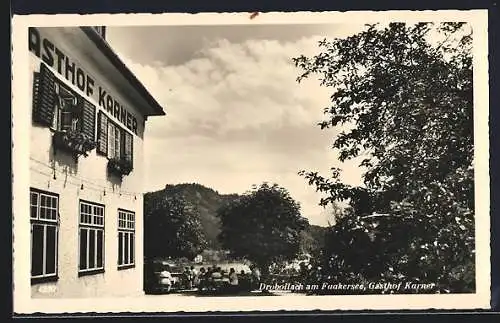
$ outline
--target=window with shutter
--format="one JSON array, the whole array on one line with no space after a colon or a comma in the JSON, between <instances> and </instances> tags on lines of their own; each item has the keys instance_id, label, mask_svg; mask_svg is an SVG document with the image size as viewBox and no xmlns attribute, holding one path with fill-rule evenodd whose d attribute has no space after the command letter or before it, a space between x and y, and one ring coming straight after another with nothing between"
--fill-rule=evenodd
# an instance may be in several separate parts
<instances>
[{"instance_id":1,"label":"window with shutter","mask_svg":"<svg viewBox=\"0 0 500 323\"><path fill-rule=\"evenodd\" d=\"M107 133L106 147L107 149L107 156L109 160L108 165L108 170L112 173L114 173L120 176L127 175L133 170L133 135L107 118L103 113L99 119L103 121L106 117L107 127L105 127L104 122L100 121L100 128L106 129ZM99 142L104 141L104 136L100 134Z\"/></svg>"},{"instance_id":2,"label":"window with shutter","mask_svg":"<svg viewBox=\"0 0 500 323\"><path fill-rule=\"evenodd\" d=\"M96 110L95 106L86 100L77 93L71 89L56 77L44 63L41 63L39 73L35 73L33 88L33 121L37 124L48 126L57 131L77 131L86 134L89 139L95 140L95 126Z\"/></svg>"},{"instance_id":3,"label":"window with shutter","mask_svg":"<svg viewBox=\"0 0 500 323\"><path fill-rule=\"evenodd\" d=\"M96 147L95 136L95 130L96 108L70 87L56 77L44 63L41 63L39 73L35 73L33 88L33 122L42 125L49 127L54 130L53 141L54 152L57 150L63 150L72 154L76 158L80 155L88 156L88 152Z\"/></svg>"}]
</instances>

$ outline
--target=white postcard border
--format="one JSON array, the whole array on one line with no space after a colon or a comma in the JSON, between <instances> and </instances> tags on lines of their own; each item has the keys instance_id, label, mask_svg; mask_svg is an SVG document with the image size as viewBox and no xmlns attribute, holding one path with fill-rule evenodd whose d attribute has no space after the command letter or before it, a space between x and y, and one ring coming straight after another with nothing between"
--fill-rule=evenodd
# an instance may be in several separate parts
<instances>
[{"instance_id":1,"label":"white postcard border","mask_svg":"<svg viewBox=\"0 0 500 323\"><path fill-rule=\"evenodd\" d=\"M99 14L85 15L71 14L14 16L12 22L12 126L13 153L12 158L13 180L13 304L15 313L136 312L181 312L231 311L334 310L463 309L482 309L490 307L490 273L489 150L488 115L489 108L487 10L444 10L440 11L380 11L336 12L261 13L255 19L249 20L250 13L148 14ZM362 20L367 23L393 21L419 22L424 21L467 21L473 25L474 63L475 192L476 210L476 294L428 295L377 295L265 297L197 297L183 296L181 302L179 298L166 299L142 298L42 299L31 299L31 294L29 266L29 216L29 198L28 194L29 184L29 155L30 103L22 93L30 89L28 81L28 66L22 62L28 62L27 31L28 26L125 25L206 25L213 24L226 25L237 24L336 23Z\"/></svg>"}]
</instances>

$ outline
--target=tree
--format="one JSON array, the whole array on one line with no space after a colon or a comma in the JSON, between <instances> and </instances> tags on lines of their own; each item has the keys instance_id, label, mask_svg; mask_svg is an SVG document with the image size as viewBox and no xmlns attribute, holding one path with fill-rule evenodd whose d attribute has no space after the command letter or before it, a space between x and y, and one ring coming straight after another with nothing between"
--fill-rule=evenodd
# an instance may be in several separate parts
<instances>
[{"instance_id":1,"label":"tree","mask_svg":"<svg viewBox=\"0 0 500 323\"><path fill-rule=\"evenodd\" d=\"M180 195L168 196L164 195L162 191L145 194L144 201L145 225L145 253L147 257L170 257L177 258L186 257L191 259L198 254L205 248L207 244L199 219L196 209L189 205Z\"/></svg>"},{"instance_id":2,"label":"tree","mask_svg":"<svg viewBox=\"0 0 500 323\"><path fill-rule=\"evenodd\" d=\"M360 167L363 171L363 186L350 186L340 181L341 170L333 167L331 179L314 172L300 171L312 186L329 195L319 202L323 205L340 201L348 202L351 208L332 228L330 235L333 235L327 260L332 271L346 267L370 277L398 277L437 282L441 291L472 291L474 287L474 193L473 138L472 30L466 23L417 24L392 23L386 26L370 25L362 32L344 39L324 40L318 43L322 51L314 57L294 57L294 63L304 71L298 78L299 82L311 75L319 75L321 85L332 88L331 105L323 110L327 118L318 125L323 129L335 127L342 130L332 143L340 161L360 160ZM359 256L351 256L361 250L368 250L365 255L371 259L370 265L359 263ZM373 221L365 217L375 212L387 214L382 220Z\"/></svg>"},{"instance_id":3,"label":"tree","mask_svg":"<svg viewBox=\"0 0 500 323\"><path fill-rule=\"evenodd\" d=\"M264 278L269 274L269 267L273 262L290 259L296 256L299 251L301 234L308 223L306 219L301 216L299 204L292 199L287 190L275 184L271 185L264 183L248 192L237 199L222 206L217 212L221 220L221 231L219 238L224 247L237 257L243 257L255 263L261 270Z\"/></svg>"},{"instance_id":4,"label":"tree","mask_svg":"<svg viewBox=\"0 0 500 323\"><path fill-rule=\"evenodd\" d=\"M324 248L325 240L325 235L327 231L327 228L319 226L313 225L308 225L301 233L301 241L300 254L308 254L314 256L319 255Z\"/></svg>"}]
</instances>

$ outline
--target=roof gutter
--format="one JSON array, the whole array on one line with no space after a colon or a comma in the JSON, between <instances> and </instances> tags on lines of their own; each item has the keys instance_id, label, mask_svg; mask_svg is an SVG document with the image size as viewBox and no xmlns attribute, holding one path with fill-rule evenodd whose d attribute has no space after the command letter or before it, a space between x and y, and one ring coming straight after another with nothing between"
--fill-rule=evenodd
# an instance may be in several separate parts
<instances>
[{"instance_id":1,"label":"roof gutter","mask_svg":"<svg viewBox=\"0 0 500 323\"><path fill-rule=\"evenodd\" d=\"M110 61L126 79L128 81L137 89L139 93L153 109L153 113L146 114L149 116L161 116L166 114L162 107L144 86L123 62L109 45L92 27L84 26L80 27L87 36L94 42L97 47Z\"/></svg>"}]
</instances>

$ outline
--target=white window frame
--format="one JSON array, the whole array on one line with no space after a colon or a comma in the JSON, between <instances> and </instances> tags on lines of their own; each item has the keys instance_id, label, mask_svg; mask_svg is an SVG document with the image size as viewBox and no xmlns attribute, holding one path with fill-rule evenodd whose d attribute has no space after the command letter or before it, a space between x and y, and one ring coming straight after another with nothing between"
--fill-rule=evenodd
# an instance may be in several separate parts
<instances>
[{"instance_id":1,"label":"white window frame","mask_svg":"<svg viewBox=\"0 0 500 323\"><path fill-rule=\"evenodd\" d=\"M136 217L135 212L123 209L118 209L118 240L122 239L121 244L122 248L120 248L120 240L118 243L118 256L117 258L118 268L121 269L131 268L135 266L136 249L135 248L136 241L135 236L135 229ZM128 253L126 253L125 247L125 241L129 242L128 243ZM121 262L120 259L120 254L121 256Z\"/></svg>"},{"instance_id":2,"label":"white window frame","mask_svg":"<svg viewBox=\"0 0 500 323\"><path fill-rule=\"evenodd\" d=\"M42 268L42 274L38 275L34 275L31 273L32 282L44 281L45 280L57 279L58 275L58 249L59 227L59 196L56 194L36 189L31 188L30 193L30 260L32 264L33 252L33 231L35 226L39 226L43 227L43 240L42 257L43 261ZM47 273L47 228L51 227L55 229L54 254L54 272ZM51 202L48 204L42 205L42 196L47 201ZM33 204L32 198L36 196L36 202ZM36 208L36 212L32 215L32 208Z\"/></svg>"},{"instance_id":3,"label":"white window frame","mask_svg":"<svg viewBox=\"0 0 500 323\"><path fill-rule=\"evenodd\" d=\"M78 214L79 218L78 245L78 271L79 275L91 274L104 272L105 262L105 206L103 205L83 200L80 200L79 205L79 210ZM87 236L85 249L86 267L82 269L81 258L82 247L81 244L81 237L83 231ZM89 256L90 258L90 231L94 231L94 267L89 266L90 261ZM98 232L102 232L102 241L100 250L98 248ZM98 255L100 251L102 262L101 266L98 266Z\"/></svg>"}]
</instances>

